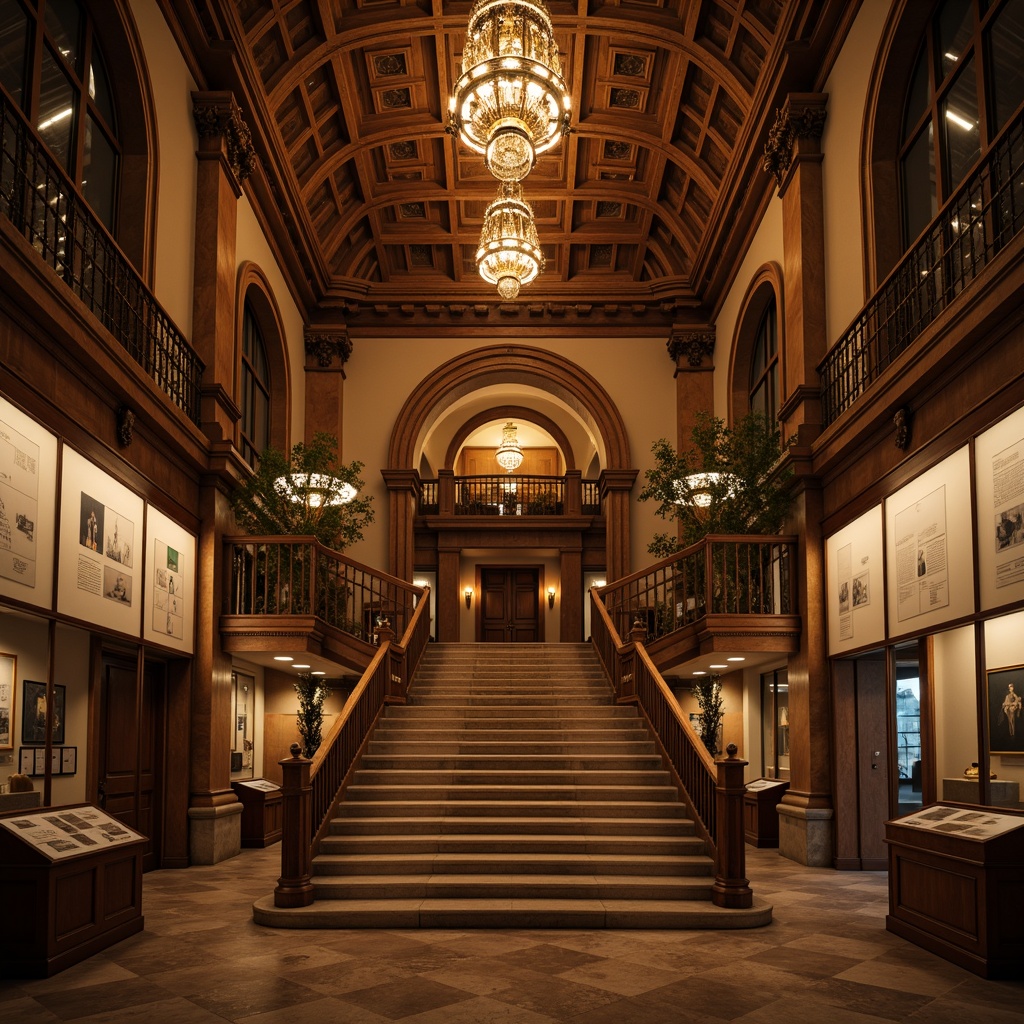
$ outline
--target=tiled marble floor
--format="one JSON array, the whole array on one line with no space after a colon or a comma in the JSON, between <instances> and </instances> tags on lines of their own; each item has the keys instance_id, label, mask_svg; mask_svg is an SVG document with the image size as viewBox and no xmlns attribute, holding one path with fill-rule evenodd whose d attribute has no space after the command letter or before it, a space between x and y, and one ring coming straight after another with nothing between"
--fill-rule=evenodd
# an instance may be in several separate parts
<instances>
[{"instance_id":1,"label":"tiled marble floor","mask_svg":"<svg viewBox=\"0 0 1024 1024\"><path fill-rule=\"evenodd\" d=\"M383 1024L397 1020L409 1024L672 1024L703 1022L868 1024L897 1021L995 1024L1024 1021L1024 983L985 981L885 932L886 875L802 868L770 851L749 851L748 872L756 892L775 904L774 922L767 928L736 932L526 931L291 931L260 928L251 922L251 900L272 890L279 869L278 850L251 851L218 866L153 872L145 878L145 931L48 980L0 983L0 1022L7 1023L144 1021L148 1024L207 1024L223 1020L280 1024Z\"/></svg>"}]
</instances>

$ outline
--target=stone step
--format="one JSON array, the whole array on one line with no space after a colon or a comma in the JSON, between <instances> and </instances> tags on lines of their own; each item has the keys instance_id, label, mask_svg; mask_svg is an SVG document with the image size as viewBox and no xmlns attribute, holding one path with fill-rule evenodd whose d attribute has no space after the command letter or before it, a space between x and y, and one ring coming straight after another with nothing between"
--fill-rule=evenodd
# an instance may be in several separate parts
<instances>
[{"instance_id":1,"label":"stone step","mask_svg":"<svg viewBox=\"0 0 1024 1024\"><path fill-rule=\"evenodd\" d=\"M663 770L613 771L548 771L532 769L515 769L495 771L483 769L464 771L413 769L372 769L362 768L353 773L353 783L364 786L381 785L481 785L506 787L520 785L557 787L599 784L665 786L670 784L669 772Z\"/></svg>"},{"instance_id":2,"label":"stone step","mask_svg":"<svg viewBox=\"0 0 1024 1024\"><path fill-rule=\"evenodd\" d=\"M712 869L712 862L704 855L649 855L633 858L625 858L618 854L578 853L542 853L520 852L512 860L507 852L491 853L424 852L420 853L394 853L384 857L380 853L344 855L320 854L313 860L314 875L404 875L428 872L435 874L485 874L608 875L635 874L640 867L645 876L707 876Z\"/></svg>"},{"instance_id":3,"label":"stone step","mask_svg":"<svg viewBox=\"0 0 1024 1024\"><path fill-rule=\"evenodd\" d=\"M330 835L406 835L433 834L473 835L482 833L504 835L512 834L545 835L573 834L578 835L620 835L637 836L660 835L696 835L694 823L681 816L612 818L528 817L524 815L512 818L458 816L447 815L414 817L358 817L348 815L331 820Z\"/></svg>"},{"instance_id":4,"label":"stone step","mask_svg":"<svg viewBox=\"0 0 1024 1024\"><path fill-rule=\"evenodd\" d=\"M598 696L575 695L562 697L543 693L516 694L502 695L500 703L512 707L518 706L543 707L585 707L600 706L607 703L607 698ZM460 705L482 707L494 706L494 699L485 696L472 694L429 694L419 695L412 691L411 700L415 706L447 706L454 703Z\"/></svg>"},{"instance_id":5,"label":"stone step","mask_svg":"<svg viewBox=\"0 0 1024 1024\"><path fill-rule=\"evenodd\" d=\"M409 721L402 723L378 725L374 733L374 742L389 741L445 742L456 739L460 742L483 742L495 739L500 740L513 739L518 742L557 742L567 740L588 742L621 741L651 741L647 730L631 722L613 723L601 728L576 728L570 727L532 728L501 727L486 723L462 723L454 730L450 725L442 728Z\"/></svg>"},{"instance_id":6,"label":"stone step","mask_svg":"<svg viewBox=\"0 0 1024 1024\"><path fill-rule=\"evenodd\" d=\"M427 754L367 754L363 755L361 762L363 767L380 769L391 768L438 770L450 769L457 770L487 769L491 770L514 769L521 767L523 763L521 755L451 754L434 757ZM656 754L643 754L603 755L598 753L586 756L547 754L531 754L531 763L540 768L562 770L632 770L653 769L661 767L661 758Z\"/></svg>"},{"instance_id":7,"label":"stone step","mask_svg":"<svg viewBox=\"0 0 1024 1024\"><path fill-rule=\"evenodd\" d=\"M413 854L501 854L517 857L523 854L556 854L560 856L597 854L623 857L635 866L649 856L704 856L704 841L696 836L605 836L593 834L558 834L538 835L498 833L475 833L468 835L441 833L437 834L391 835L328 835L322 841L318 857L372 855L384 858L404 857Z\"/></svg>"},{"instance_id":8,"label":"stone step","mask_svg":"<svg viewBox=\"0 0 1024 1024\"><path fill-rule=\"evenodd\" d=\"M337 820L342 821L350 816L359 818L378 817L446 817L454 821L462 817L507 819L526 818L619 818L625 820L632 818L649 819L656 817L671 819L686 819L685 809L680 803L670 800L639 801L603 800L493 800L465 798L453 801L433 799L379 800L368 791L364 799L344 801L338 808Z\"/></svg>"},{"instance_id":9,"label":"stone step","mask_svg":"<svg viewBox=\"0 0 1024 1024\"><path fill-rule=\"evenodd\" d=\"M474 705L430 706L408 704L388 707L382 721L387 723L405 721L423 722L486 721L507 722L520 721L532 728L538 727L532 723L548 721L560 722L590 722L597 723L623 721L634 722L640 721L634 708L603 705L591 705L578 707L522 706L505 705L501 706Z\"/></svg>"},{"instance_id":10,"label":"stone step","mask_svg":"<svg viewBox=\"0 0 1024 1024\"><path fill-rule=\"evenodd\" d=\"M620 740L605 738L599 741L556 740L542 741L520 741L509 739L470 740L459 737L446 742L433 742L414 739L385 739L369 741L366 748L368 756L414 754L433 754L437 756L462 755L520 756L527 755L579 755L590 754L616 755L653 753L653 743L649 738L642 741Z\"/></svg>"},{"instance_id":11,"label":"stone step","mask_svg":"<svg viewBox=\"0 0 1024 1024\"><path fill-rule=\"evenodd\" d=\"M369 799L378 801L419 799L457 802L464 800L498 800L505 798L511 801L541 800L546 801L620 801L674 802L678 799L675 789L668 785L650 786L617 784L552 786L548 785L470 785L466 784L438 785L365 785L353 783L346 790L346 800L355 801Z\"/></svg>"},{"instance_id":12,"label":"stone step","mask_svg":"<svg viewBox=\"0 0 1024 1024\"><path fill-rule=\"evenodd\" d=\"M317 898L354 900L363 899L532 899L709 900L713 879L703 876L664 877L596 875L591 876L505 875L450 875L425 873L397 879L392 875L316 876L314 882Z\"/></svg>"}]
</instances>

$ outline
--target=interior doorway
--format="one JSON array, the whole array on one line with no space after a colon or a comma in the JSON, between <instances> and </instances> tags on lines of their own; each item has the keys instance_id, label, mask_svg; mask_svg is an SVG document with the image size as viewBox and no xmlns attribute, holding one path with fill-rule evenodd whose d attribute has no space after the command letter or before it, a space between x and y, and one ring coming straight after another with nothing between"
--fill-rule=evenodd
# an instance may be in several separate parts
<instances>
[{"instance_id":1,"label":"interior doorway","mask_svg":"<svg viewBox=\"0 0 1024 1024\"><path fill-rule=\"evenodd\" d=\"M530 643L543 641L543 620L540 614L539 590L541 569L537 567L509 566L480 566L481 611L478 626L478 639L483 642Z\"/></svg>"},{"instance_id":2,"label":"interior doorway","mask_svg":"<svg viewBox=\"0 0 1024 1024\"><path fill-rule=\"evenodd\" d=\"M146 662L140 686L136 659L104 652L102 667L99 724L97 804L106 812L148 838L143 857L143 871L160 867L162 809L164 712L164 667L156 662Z\"/></svg>"}]
</instances>

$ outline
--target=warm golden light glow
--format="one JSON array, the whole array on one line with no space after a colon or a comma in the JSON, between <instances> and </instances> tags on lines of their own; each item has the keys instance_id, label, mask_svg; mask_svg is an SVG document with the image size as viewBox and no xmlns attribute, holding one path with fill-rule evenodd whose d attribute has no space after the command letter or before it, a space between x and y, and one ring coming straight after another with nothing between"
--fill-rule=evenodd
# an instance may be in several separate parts
<instances>
[{"instance_id":1,"label":"warm golden light glow","mask_svg":"<svg viewBox=\"0 0 1024 1024\"><path fill-rule=\"evenodd\" d=\"M496 460L510 474L521 465L524 457L516 436L517 429L513 422L509 421L503 429L502 441L495 454Z\"/></svg>"},{"instance_id":2,"label":"warm golden light glow","mask_svg":"<svg viewBox=\"0 0 1024 1024\"><path fill-rule=\"evenodd\" d=\"M517 182L505 182L500 187L498 197L489 205L486 211L476 258L479 271L484 280L496 285L500 296L508 302L517 297L521 287L533 281L543 269L544 261L531 208L522 198L522 189Z\"/></svg>"}]
</instances>

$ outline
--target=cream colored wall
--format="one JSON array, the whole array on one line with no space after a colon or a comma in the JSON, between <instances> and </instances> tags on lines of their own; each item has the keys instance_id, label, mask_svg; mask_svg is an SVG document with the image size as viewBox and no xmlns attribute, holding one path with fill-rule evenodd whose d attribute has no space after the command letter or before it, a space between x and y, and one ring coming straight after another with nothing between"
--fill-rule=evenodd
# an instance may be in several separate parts
<instances>
[{"instance_id":1,"label":"cream colored wall","mask_svg":"<svg viewBox=\"0 0 1024 1024\"><path fill-rule=\"evenodd\" d=\"M54 683L65 687L65 733L63 746L77 746L77 774L70 776L52 776L52 806L85 802L85 783L88 752L88 695L89 633L69 626L57 625L54 670ZM5 612L0 617L0 652L17 656L15 687L15 714L12 723L13 763L0 766L0 780L6 783L9 775L17 771L21 737L24 679L46 683L48 667L48 629L46 621L38 617ZM32 779L35 789L41 793L43 788L43 777Z\"/></svg>"},{"instance_id":2,"label":"cream colored wall","mask_svg":"<svg viewBox=\"0 0 1024 1024\"><path fill-rule=\"evenodd\" d=\"M377 467L386 466L390 437L401 407L425 377L453 356L500 342L477 338L465 340L443 339L377 338L355 340L353 353L346 366L343 458L365 463L366 492L374 497L376 522L366 530L366 539L348 550L350 556L371 566L386 567L388 544L388 496ZM654 466L649 447L658 437L675 437L675 385L673 364L666 351L667 329L664 337L569 339L531 339L528 334L516 340L527 347L535 344L568 359L585 369L606 389L625 423L633 464L641 470L633 491L631 548L632 568L639 568L651 561L645 546L665 524L654 516L650 504L634 500L643 486L643 471Z\"/></svg>"},{"instance_id":3,"label":"cream colored wall","mask_svg":"<svg viewBox=\"0 0 1024 1024\"><path fill-rule=\"evenodd\" d=\"M237 231L237 268L246 262L255 263L267 278L280 314L286 339L289 371L289 392L291 396L290 445L303 440L305 405L305 378L304 325L303 316L293 299L282 273L247 197L243 194L238 204Z\"/></svg>"},{"instance_id":4,"label":"cream colored wall","mask_svg":"<svg viewBox=\"0 0 1024 1024\"><path fill-rule=\"evenodd\" d=\"M822 166L823 180L827 343L830 347L849 325L865 303L862 218L861 153L868 84L890 0L864 0L825 88L829 98L822 145L825 156Z\"/></svg>"},{"instance_id":5,"label":"cream colored wall","mask_svg":"<svg viewBox=\"0 0 1024 1024\"><path fill-rule=\"evenodd\" d=\"M935 700L936 761L937 769L938 795L942 799L942 778L962 778L964 769L978 760L974 636L973 626L967 626L934 635L935 670L934 686Z\"/></svg>"},{"instance_id":6,"label":"cream colored wall","mask_svg":"<svg viewBox=\"0 0 1024 1024\"><path fill-rule=\"evenodd\" d=\"M160 303L188 339L192 333L192 309L195 206L197 171L195 156L198 140L192 113L191 93L196 85L179 53L176 43L154 0L129 0L144 51L156 115L155 135L158 139L157 220L155 240L154 293Z\"/></svg>"}]
</instances>

